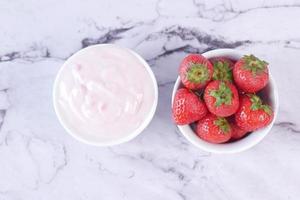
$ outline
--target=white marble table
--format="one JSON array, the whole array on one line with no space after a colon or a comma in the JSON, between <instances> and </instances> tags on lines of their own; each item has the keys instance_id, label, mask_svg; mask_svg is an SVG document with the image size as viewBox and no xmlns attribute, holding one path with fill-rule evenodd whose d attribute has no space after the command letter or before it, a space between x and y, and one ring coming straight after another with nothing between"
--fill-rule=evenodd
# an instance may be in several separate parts
<instances>
[{"instance_id":1,"label":"white marble table","mask_svg":"<svg viewBox=\"0 0 300 200\"><path fill-rule=\"evenodd\" d=\"M37 1L0 0L0 176L0 200L28 199L33 200L71 199L138 200L195 200L202 199L209 200L300 199L300 106L299 102L300 94L299 66L300 60L300 1L270 1L216 0L212 1L136 0L125 1L111 0L50 0ZM216 155L204 152L191 145L177 130L170 119L170 105L171 91L177 72L178 63L187 53L204 51L218 48L234 48L253 53L269 61L272 72L278 85L280 97L280 112L272 131L260 144L245 152L232 155ZM131 142L118 146L107 148L92 147L78 142L66 133L57 120L52 107L51 94L54 77L62 64L71 54L84 47L99 43L114 43L134 49L150 63L159 83L159 105L153 121L143 133Z\"/></svg>"}]
</instances>

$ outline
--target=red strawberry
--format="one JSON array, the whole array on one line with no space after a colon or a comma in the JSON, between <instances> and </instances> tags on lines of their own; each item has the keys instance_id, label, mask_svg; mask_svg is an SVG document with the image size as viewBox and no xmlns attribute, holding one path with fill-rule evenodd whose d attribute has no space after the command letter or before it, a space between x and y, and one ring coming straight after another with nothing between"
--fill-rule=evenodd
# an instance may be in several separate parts
<instances>
[{"instance_id":1,"label":"red strawberry","mask_svg":"<svg viewBox=\"0 0 300 200\"><path fill-rule=\"evenodd\" d=\"M229 82L217 81L213 81L209 83L205 89L204 96L204 100L206 104L209 111L214 114L221 117L226 117L231 115L234 114L237 110L239 106L239 99L238 92L236 88L233 84Z\"/></svg>"},{"instance_id":2,"label":"red strawberry","mask_svg":"<svg viewBox=\"0 0 300 200\"><path fill-rule=\"evenodd\" d=\"M184 125L189 124L198 120L205 116L207 113L207 109L203 101L196 95L192 92L185 88L180 88L176 93L173 104L172 111L174 121L179 125Z\"/></svg>"},{"instance_id":3,"label":"red strawberry","mask_svg":"<svg viewBox=\"0 0 300 200\"><path fill-rule=\"evenodd\" d=\"M230 125L226 119L222 117L218 117L212 114L209 114L199 121L196 128L196 132L199 137L206 141L213 143L223 143L227 141L231 138L232 132Z\"/></svg>"},{"instance_id":4,"label":"red strawberry","mask_svg":"<svg viewBox=\"0 0 300 200\"><path fill-rule=\"evenodd\" d=\"M271 123L273 119L273 112L270 106L264 104L263 105L261 100L257 95L251 94L246 94L248 95L243 95L240 101L240 107L236 114L235 115L235 120L238 126L243 129L247 131L253 131L260 128L264 127Z\"/></svg>"},{"instance_id":5,"label":"red strawberry","mask_svg":"<svg viewBox=\"0 0 300 200\"><path fill-rule=\"evenodd\" d=\"M186 88L194 90L203 88L211 79L213 71L213 67L209 61L206 58L199 54L191 54L184 58L180 65L179 69L179 73L181 80L183 84Z\"/></svg>"},{"instance_id":6,"label":"red strawberry","mask_svg":"<svg viewBox=\"0 0 300 200\"><path fill-rule=\"evenodd\" d=\"M213 65L213 74L212 79L215 80L230 81L231 83L233 79L232 76L232 71L234 64L230 59L223 57L217 57L209 60Z\"/></svg>"},{"instance_id":7,"label":"red strawberry","mask_svg":"<svg viewBox=\"0 0 300 200\"><path fill-rule=\"evenodd\" d=\"M231 139L233 140L237 140L245 136L248 132L248 131L242 129L234 123L230 123L232 130L232 134Z\"/></svg>"},{"instance_id":8,"label":"red strawberry","mask_svg":"<svg viewBox=\"0 0 300 200\"><path fill-rule=\"evenodd\" d=\"M267 85L269 79L268 64L267 62L263 61L252 55L245 55L239 60L238 60L234 66L233 73L234 80L237 85L242 91L252 93L259 91Z\"/></svg>"}]
</instances>

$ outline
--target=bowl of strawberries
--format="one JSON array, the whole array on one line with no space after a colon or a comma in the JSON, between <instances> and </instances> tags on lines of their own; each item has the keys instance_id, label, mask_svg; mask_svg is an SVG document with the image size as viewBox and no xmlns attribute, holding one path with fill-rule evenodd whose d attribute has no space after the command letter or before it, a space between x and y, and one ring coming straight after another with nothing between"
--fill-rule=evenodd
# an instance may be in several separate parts
<instances>
[{"instance_id":1,"label":"bowl of strawberries","mask_svg":"<svg viewBox=\"0 0 300 200\"><path fill-rule=\"evenodd\" d=\"M252 147L258 143L268 134L274 123L278 110L278 95L276 86L267 62L253 55L244 55L237 50L229 49L218 49L199 54L191 54L186 56L179 65L179 75L174 86L172 97L172 112L173 120L176 124L184 137L197 147L208 152L219 153L234 153L243 151Z\"/></svg>"}]
</instances>

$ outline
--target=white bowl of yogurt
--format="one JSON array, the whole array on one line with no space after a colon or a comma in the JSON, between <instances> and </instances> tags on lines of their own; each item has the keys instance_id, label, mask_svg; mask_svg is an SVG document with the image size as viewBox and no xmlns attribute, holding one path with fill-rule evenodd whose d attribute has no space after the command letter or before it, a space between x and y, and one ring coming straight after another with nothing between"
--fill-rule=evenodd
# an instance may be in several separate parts
<instances>
[{"instance_id":1,"label":"white bowl of yogurt","mask_svg":"<svg viewBox=\"0 0 300 200\"><path fill-rule=\"evenodd\" d=\"M156 79L150 67L144 59L136 53L129 49L111 44L99 44L82 49L67 59L59 71L54 83L53 94L53 101L56 114L60 122L66 131L75 138L80 141L88 144L100 146L110 146L120 144L129 141L141 133L147 126L153 118L157 106L158 96L158 88Z\"/></svg>"}]
</instances>

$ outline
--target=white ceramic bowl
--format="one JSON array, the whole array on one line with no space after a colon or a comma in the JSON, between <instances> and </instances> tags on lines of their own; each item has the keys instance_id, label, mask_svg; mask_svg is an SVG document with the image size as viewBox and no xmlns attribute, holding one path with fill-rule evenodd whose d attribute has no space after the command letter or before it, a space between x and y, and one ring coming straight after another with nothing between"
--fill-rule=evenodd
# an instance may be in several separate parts
<instances>
[{"instance_id":1,"label":"white ceramic bowl","mask_svg":"<svg viewBox=\"0 0 300 200\"><path fill-rule=\"evenodd\" d=\"M158 99L158 87L156 79L150 67L146 61L139 55L135 52L127 48L121 47L122 48L135 56L144 66L152 80L152 84L154 91L154 100L151 108L149 113L145 117L145 119L141 125L131 133L127 134L124 134L124 136L113 140L106 141L102 141L96 138L97 137L92 138L82 133L70 126L62 116L62 112L59 108L57 99L58 91L58 84L61 78L62 71L72 57L83 53L91 48L96 48L110 45L114 44L99 44L97 45L90 46L81 50L77 52L68 59L63 65L59 71L56 77L53 88L53 99L54 109L57 116L61 124L68 133L72 136L78 140L87 144L98 146L111 146L127 142L131 140L141 133L148 125L151 121L155 113L157 107Z\"/></svg>"},{"instance_id":2,"label":"white ceramic bowl","mask_svg":"<svg viewBox=\"0 0 300 200\"><path fill-rule=\"evenodd\" d=\"M272 70L272 65L270 65L269 70L270 75L269 77L270 79L268 85L259 93L262 97L264 101L270 104L274 112L274 118L272 122L268 126L253 132L244 138L234 142L221 144L215 144L207 142L198 137L189 125L177 126L186 139L194 145L199 148L206 151L214 153L234 153L243 151L248 149L252 147L261 141L269 132L273 125L277 115L278 111L278 93L276 85L270 71ZM237 50L229 49L219 49L213 50L201 54L205 57L209 59L215 57L220 57L220 56L229 58L235 60L237 60L245 55ZM176 92L179 88L183 87L180 78L178 77L174 86L172 96L172 105L174 98Z\"/></svg>"}]
</instances>

